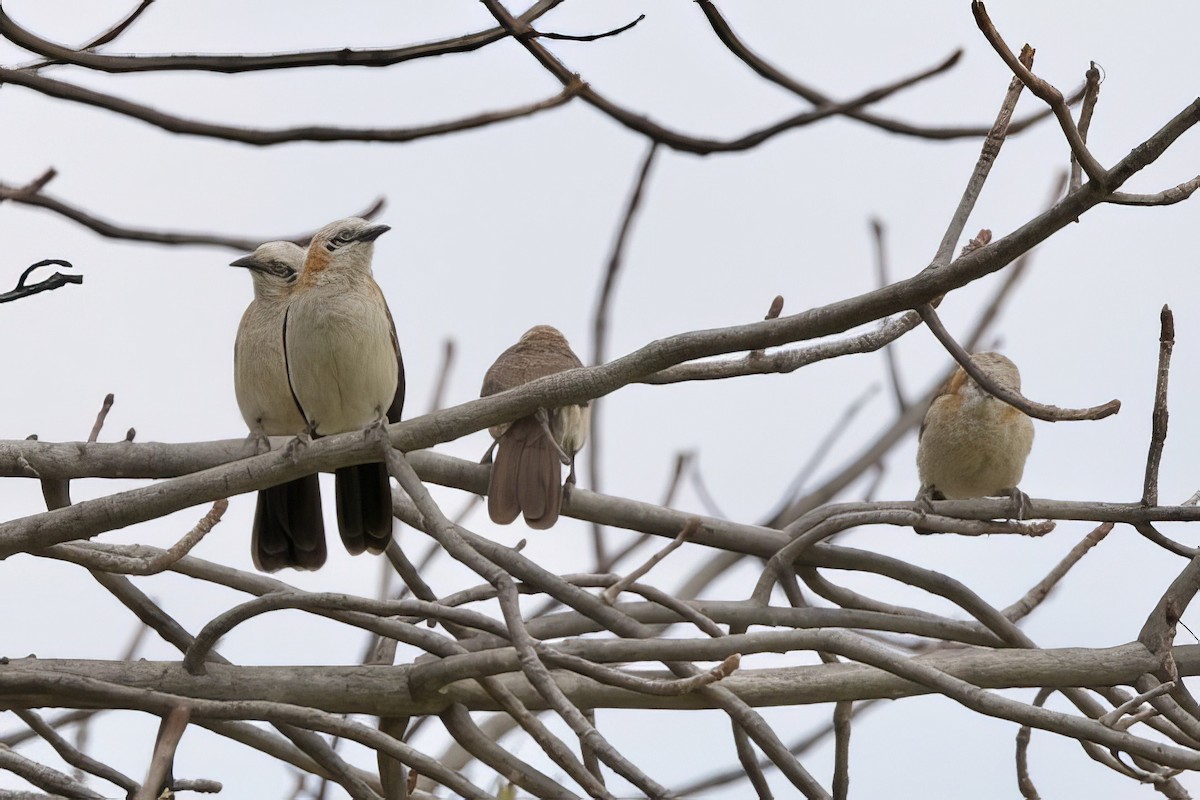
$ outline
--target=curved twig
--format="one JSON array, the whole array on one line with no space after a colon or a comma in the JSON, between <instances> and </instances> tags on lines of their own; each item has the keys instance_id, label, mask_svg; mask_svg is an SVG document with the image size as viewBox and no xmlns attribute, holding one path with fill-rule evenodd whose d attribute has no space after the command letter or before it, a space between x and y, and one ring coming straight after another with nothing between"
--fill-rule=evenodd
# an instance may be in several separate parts
<instances>
[{"instance_id":1,"label":"curved twig","mask_svg":"<svg viewBox=\"0 0 1200 800\"><path fill-rule=\"evenodd\" d=\"M33 264L22 273L14 289L0 294L0 303L10 302L39 293L56 289L69 284L81 284L83 280L83 275L68 275L58 272L53 273L50 277L36 283L27 285L26 280L34 270L43 266L54 265L73 268L72 263L59 259L46 259Z\"/></svg>"},{"instance_id":2,"label":"curved twig","mask_svg":"<svg viewBox=\"0 0 1200 800\"><path fill-rule=\"evenodd\" d=\"M831 105L835 102L828 96L784 73L755 53L738 37L713 3L709 0L697 0L697 4L705 15L718 38L728 49L761 77L801 97L819 107ZM848 109L841 113L848 117L892 133L933 140L974 139L987 135L989 128L980 126L960 126L940 127L922 126L882 116L860 109ZM942 73L955 65L963 53L960 49L938 65L908 79L910 85ZM1012 123L1009 127L1009 133L1017 133L1044 119L1053 112L1047 109ZM1066 100L1068 104L1076 103L1083 94L1082 89Z\"/></svg>"},{"instance_id":3,"label":"curved twig","mask_svg":"<svg viewBox=\"0 0 1200 800\"><path fill-rule=\"evenodd\" d=\"M734 139L722 140L688 135L665 127L612 101L586 84L579 94L580 98L618 123L655 141L680 151L702 154L743 151L754 147L783 132L834 116L848 114L951 67L957 60L957 54L930 70L867 92L845 103L820 103L817 108L794 115L774 124ZM530 52L533 57L565 87L582 79L531 35L533 29L529 24L513 17L498 0L483 0L484 4L501 25Z\"/></svg>"},{"instance_id":4,"label":"curved twig","mask_svg":"<svg viewBox=\"0 0 1200 800\"><path fill-rule=\"evenodd\" d=\"M180 117L142 104L29 72L0 68L0 85L8 84L19 85L51 97L92 106L137 119L171 132L214 138L258 146L268 146L293 142L367 141L397 143L473 129L538 113L562 105L583 92L583 87L577 82L569 82L560 93L547 99L502 110L482 113L457 120L403 128L343 128L331 126L306 126L278 129L258 129L212 123Z\"/></svg>"},{"instance_id":5,"label":"curved twig","mask_svg":"<svg viewBox=\"0 0 1200 800\"><path fill-rule=\"evenodd\" d=\"M207 71L224 73L329 66L385 67L415 59L472 51L505 38L507 33L499 27L434 42L394 48L356 50L348 48L328 50L255 55L223 54L122 55L94 53L85 48L76 50L49 41L20 26L0 8L0 35L22 48L54 61L111 73L171 70ZM531 22L559 4L563 0L538 0L519 19ZM105 43L97 40L88 47Z\"/></svg>"},{"instance_id":6,"label":"curved twig","mask_svg":"<svg viewBox=\"0 0 1200 800\"><path fill-rule=\"evenodd\" d=\"M313 235L313 231L297 235L242 237L217 234L153 230L131 227L107 220L50 195L37 191L30 193L24 189L12 189L0 183L0 201L8 200L19 204L46 209L80 224L98 234L109 238L169 245L204 245L228 248L240 252L253 251L261 242L283 240L306 246ZM372 220L382 211L386 204L385 198L379 197L368 206L354 215Z\"/></svg>"},{"instance_id":7,"label":"curved twig","mask_svg":"<svg viewBox=\"0 0 1200 800\"><path fill-rule=\"evenodd\" d=\"M1156 505L1158 501L1158 480L1160 463L1167 434L1168 420L1168 389L1170 362L1175 341L1175 331L1173 314L1168 305L1164 305L1160 314L1160 342L1152 420L1152 432L1146 464L1142 504L1149 506Z\"/></svg>"},{"instance_id":8,"label":"curved twig","mask_svg":"<svg viewBox=\"0 0 1200 800\"><path fill-rule=\"evenodd\" d=\"M953 338L945 328L933 307L927 303L916 307L917 311L931 331L960 365L980 387L998 399L1034 418L1049 422L1068 421L1099 420L1117 413L1121 406L1120 400L1116 399L1095 407L1075 409L1065 408L1034 402L1025 397L1019 392L1000 385L976 365L969 354Z\"/></svg>"},{"instance_id":9,"label":"curved twig","mask_svg":"<svg viewBox=\"0 0 1200 800\"><path fill-rule=\"evenodd\" d=\"M987 14L984 4L981 0L973 0L972 10L979 28L989 42L1017 77L1038 97L1048 105L1058 121L1073 154L1091 181L1104 188L1109 175L1089 151L1079 128L1072 117L1065 98L1059 90L1036 75L1016 57L997 31Z\"/></svg>"},{"instance_id":10,"label":"curved twig","mask_svg":"<svg viewBox=\"0 0 1200 800\"><path fill-rule=\"evenodd\" d=\"M624 25L601 33L584 35L572 35L560 33L540 31L534 31L530 35L543 38L568 41L589 42L618 35L633 28L646 18L644 12L632 21Z\"/></svg>"}]
</instances>

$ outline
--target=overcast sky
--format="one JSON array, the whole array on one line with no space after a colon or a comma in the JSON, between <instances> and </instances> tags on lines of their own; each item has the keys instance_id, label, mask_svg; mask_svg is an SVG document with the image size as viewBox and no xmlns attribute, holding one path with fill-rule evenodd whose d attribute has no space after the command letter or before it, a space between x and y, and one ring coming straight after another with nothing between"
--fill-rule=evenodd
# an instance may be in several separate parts
<instances>
[{"instance_id":1,"label":"overcast sky","mask_svg":"<svg viewBox=\"0 0 1200 800\"><path fill-rule=\"evenodd\" d=\"M445 340L458 348L446 402L474 399L487 365L533 323L556 324L588 360L592 309L618 219L648 142L581 103L481 130L403 144L292 144L263 148L167 133L138 121L6 85L0 93L0 181L18 185L56 167L48 193L125 225L270 238L314 228L387 197L374 269L395 316L409 378L406 418L427 412ZM701 157L664 150L653 172L614 298L609 355L616 357L667 334L759 320L777 293L790 314L874 288L870 217L884 221L894 279L916 274L931 258L979 151L979 141L926 142L835 119L784 134L747 153ZM0 291L37 259L71 260L85 283L1 307L6 382L0 438L85 439L105 392L117 395L102 439L136 428L140 442L237 438L246 432L233 397L231 355L236 324L251 295L248 275L226 266L238 254L210 247L174 248L106 240L48 211L0 205ZM1099 422L1040 424L1022 487L1034 498L1128 501L1140 498L1156 365L1159 307L1170 302L1178 329L1160 497L1177 504L1198 489L1200 308L1194 202L1163 208L1098 207L1045 244L996 330L1033 400L1078 407L1121 398L1121 414ZM751 522L765 515L848 402L887 379L879 353L817 364L791 374L659 387L629 386L604 401L603 489L622 497L658 501L678 451L695 451L706 484L729 518ZM374 70L342 68L255 74L104 74L61 68L45 73L195 119L264 127L312 124L401 127L454 118L552 96L560 87L517 43L502 41L479 51ZM822 4L727 0L720 6L744 40L778 67L841 99L935 64L959 47L966 53L954 71L882 103L878 110L919 124L991 124L1010 75L976 29L968 2ZM694 2L569 0L538 23L542 29L584 34L647 18L617 38L547 45L603 94L656 121L699 136L732 137L804 110L802 101L762 81L722 47ZM1162 1L1132 14L1127 3L993 2L992 17L1011 46L1037 46L1036 73L1070 91L1093 59L1106 73L1089 143L1102 164L1112 165L1197 97L1199 5ZM491 16L474 0L395 2L159 2L110 52L222 52L393 46L490 28ZM1012 723L978 717L946 700L917 698L879 707L854 725L851 784L856 797L1015 797ZM77 566L16 556L0 565L0 622L0 655L115 659L139 623ZM1040 646L1110 646L1130 641L1183 563L1119 526L1024 625ZM1018 598L1091 528L1066 522L1044 539L915 537L909 529L858 529L841 540L952 574L1000 607ZM673 786L736 762L725 716L715 712L657 713L651 725L632 712L599 712L601 730L660 782ZM1038 213L1069 152L1052 122L1008 141L967 228L1005 234ZM221 642L220 651L237 664L356 663L364 646L361 633L292 611L251 620ZM223 780L229 797L286 797L293 784L285 768L193 725L180 746L175 775ZM1094 763L1073 743L1035 732L1029 762L1044 797L1125 798L1150 792ZM128 11L129 3L8 0L6 12L53 41L82 43ZM529 538L527 554L560 573L592 569L590 527L565 519L549 533L493 526L477 511L467 525L506 544ZM245 596L169 575L136 581L192 632ZM159 720L120 712L95 725L93 755L141 778ZM278 576L304 589L374 593L381 565L334 549L320 573ZM194 555L249 570L249 527L254 499L241 496ZM1158 192L1200 172L1200 134L1192 130L1125 189ZM896 345L906 387L914 397L947 368L948 356L923 327ZM824 468L835 471L893 419L889 393L879 390ZM197 508L101 537L101 541L171 544L204 513ZM916 490L915 434L891 454L879 498L910 499ZM951 294L941 311L952 333L965 333L998 277ZM949 612L944 603L881 580L833 573L832 579L890 601ZM763 711L786 741L828 719L828 706ZM7 479L0 486L6 519L44 510L36 482ZM691 546L662 563L650 578L668 590L707 554ZM745 599L757 573L748 563L708 590L710 598ZM442 595L479 581L445 562L429 576ZM476 460L489 442L481 432L437 449ZM75 500L125 489L129 481L75 481ZM833 742L805 757L804 765L828 786ZM177 660L177 652L151 635L139 655ZM437 755L439 726L428 725L413 744ZM0 64L21 64L29 55L2 43ZM428 540L407 528L400 539L421 554ZM452 512L465 502L458 492L434 489ZM533 745L519 736L518 755L542 765ZM686 488L677 505L701 511L695 490ZM1178 540L1196 542L1194 530L1164 526ZM365 751L349 746L346 757L370 767ZM24 751L58 765L47 746ZM1027 92L1017 116L1041 107ZM746 783L713 796L750 796ZM0 788L24 787L14 776L0 775ZM795 791L772 772L779 797ZM755 656L748 668L784 661Z\"/></svg>"}]
</instances>

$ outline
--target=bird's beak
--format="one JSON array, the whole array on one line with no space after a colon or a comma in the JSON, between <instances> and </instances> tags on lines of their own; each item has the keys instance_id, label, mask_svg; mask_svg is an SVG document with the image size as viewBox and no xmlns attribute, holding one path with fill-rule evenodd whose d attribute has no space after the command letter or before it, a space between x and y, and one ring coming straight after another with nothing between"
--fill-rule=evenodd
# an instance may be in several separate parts
<instances>
[{"instance_id":1,"label":"bird's beak","mask_svg":"<svg viewBox=\"0 0 1200 800\"><path fill-rule=\"evenodd\" d=\"M366 227L357 237L357 241L372 242L384 233L391 229L390 225L382 224Z\"/></svg>"},{"instance_id":2,"label":"bird's beak","mask_svg":"<svg viewBox=\"0 0 1200 800\"><path fill-rule=\"evenodd\" d=\"M230 263L230 266L239 267L255 270L263 271L263 267L258 261L255 256L251 254L242 257Z\"/></svg>"}]
</instances>

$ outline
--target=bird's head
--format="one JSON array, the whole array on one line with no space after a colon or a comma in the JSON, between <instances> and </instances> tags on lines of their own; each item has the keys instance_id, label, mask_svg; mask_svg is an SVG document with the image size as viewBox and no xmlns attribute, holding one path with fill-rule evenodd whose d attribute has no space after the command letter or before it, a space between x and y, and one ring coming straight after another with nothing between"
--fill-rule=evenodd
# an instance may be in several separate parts
<instances>
[{"instance_id":1,"label":"bird's head","mask_svg":"<svg viewBox=\"0 0 1200 800\"><path fill-rule=\"evenodd\" d=\"M1021 380L1018 368L1008 357L996 352L985 352L972 355L972 361L1000 385L1015 392L1020 392L1021 386Z\"/></svg>"},{"instance_id":2,"label":"bird's head","mask_svg":"<svg viewBox=\"0 0 1200 800\"><path fill-rule=\"evenodd\" d=\"M521 337L521 342L543 344L548 345L553 344L558 345L569 346L565 337L558 329L553 326L542 324L534 326L526 331Z\"/></svg>"},{"instance_id":3,"label":"bird's head","mask_svg":"<svg viewBox=\"0 0 1200 800\"><path fill-rule=\"evenodd\" d=\"M315 234L310 244L303 270L305 277L315 277L324 270L365 272L370 273L375 239L390 229L388 225L372 223L362 218L351 217L328 224Z\"/></svg>"},{"instance_id":4,"label":"bird's head","mask_svg":"<svg viewBox=\"0 0 1200 800\"><path fill-rule=\"evenodd\" d=\"M246 268L250 271L254 284L256 297L282 296L291 290L304 263L305 250L292 242L282 241L274 241L262 244L252 253L231 262L231 266Z\"/></svg>"}]
</instances>

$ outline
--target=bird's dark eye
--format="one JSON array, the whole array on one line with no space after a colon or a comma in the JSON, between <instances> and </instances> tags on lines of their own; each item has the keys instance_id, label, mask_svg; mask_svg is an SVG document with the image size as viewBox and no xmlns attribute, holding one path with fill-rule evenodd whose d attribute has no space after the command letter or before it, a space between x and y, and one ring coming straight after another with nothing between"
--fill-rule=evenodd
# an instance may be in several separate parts
<instances>
[{"instance_id":1,"label":"bird's dark eye","mask_svg":"<svg viewBox=\"0 0 1200 800\"><path fill-rule=\"evenodd\" d=\"M336 235L334 241L339 245L343 245L354 240L355 236L353 231L345 230Z\"/></svg>"}]
</instances>

